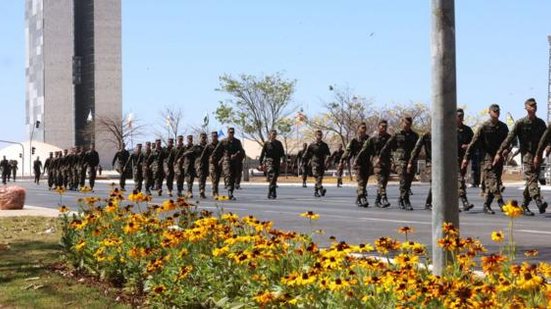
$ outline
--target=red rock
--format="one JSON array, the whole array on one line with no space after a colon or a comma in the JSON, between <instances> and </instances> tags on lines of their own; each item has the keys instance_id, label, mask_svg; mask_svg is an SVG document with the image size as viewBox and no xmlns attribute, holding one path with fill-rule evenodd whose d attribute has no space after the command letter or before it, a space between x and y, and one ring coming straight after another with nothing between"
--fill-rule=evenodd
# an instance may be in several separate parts
<instances>
[{"instance_id":1,"label":"red rock","mask_svg":"<svg viewBox=\"0 0 551 309\"><path fill-rule=\"evenodd\" d=\"M23 209L24 204L25 202L25 198L26 192L24 188L19 186L5 186L0 188L0 210L8 210Z\"/></svg>"}]
</instances>

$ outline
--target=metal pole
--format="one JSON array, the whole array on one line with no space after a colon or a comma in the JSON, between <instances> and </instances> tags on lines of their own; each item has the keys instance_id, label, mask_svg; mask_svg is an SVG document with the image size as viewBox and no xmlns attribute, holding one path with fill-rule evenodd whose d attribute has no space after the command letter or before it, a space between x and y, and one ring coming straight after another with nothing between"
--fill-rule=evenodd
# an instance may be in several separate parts
<instances>
[{"instance_id":1,"label":"metal pole","mask_svg":"<svg viewBox=\"0 0 551 309\"><path fill-rule=\"evenodd\" d=\"M455 23L454 0L432 0L432 44L431 48L432 60L432 152L433 159L432 176L433 203L432 222L432 242L433 274L441 275L449 258L448 253L438 246L438 242L443 236L442 223L452 223L459 228L457 177L458 170L456 124L456 68L455 45Z\"/></svg>"}]
</instances>

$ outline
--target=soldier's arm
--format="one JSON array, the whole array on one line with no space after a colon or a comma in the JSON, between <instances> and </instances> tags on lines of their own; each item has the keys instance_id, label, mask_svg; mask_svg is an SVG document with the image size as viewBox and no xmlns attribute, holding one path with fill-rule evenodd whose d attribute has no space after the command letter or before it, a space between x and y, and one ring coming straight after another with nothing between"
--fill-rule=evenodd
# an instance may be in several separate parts
<instances>
[{"instance_id":1,"label":"soldier's arm","mask_svg":"<svg viewBox=\"0 0 551 309\"><path fill-rule=\"evenodd\" d=\"M340 163L344 164L344 163L349 161L349 158L352 151L352 141L350 141L347 145L343 154L341 158Z\"/></svg>"},{"instance_id":2,"label":"soldier's arm","mask_svg":"<svg viewBox=\"0 0 551 309\"><path fill-rule=\"evenodd\" d=\"M414 161L416 161L424 144L424 140L428 137L426 137L427 135L426 134L421 137L422 138L417 139L417 141L411 153L410 159L408 163L412 165Z\"/></svg>"},{"instance_id":3,"label":"soldier's arm","mask_svg":"<svg viewBox=\"0 0 551 309\"><path fill-rule=\"evenodd\" d=\"M112 162L112 166L114 166L118 157L119 157L119 152L117 152L114 156Z\"/></svg>"},{"instance_id":4,"label":"soldier's arm","mask_svg":"<svg viewBox=\"0 0 551 309\"><path fill-rule=\"evenodd\" d=\"M540 158L541 158L545 149L545 148L549 146L551 142L551 123L546 129L540 140L538 144L538 147L536 152L536 156Z\"/></svg>"},{"instance_id":5,"label":"soldier's arm","mask_svg":"<svg viewBox=\"0 0 551 309\"><path fill-rule=\"evenodd\" d=\"M266 151L266 147L267 143L263 143L265 144L263 145L259 159L259 164L262 165L263 163Z\"/></svg>"},{"instance_id":6,"label":"soldier's arm","mask_svg":"<svg viewBox=\"0 0 551 309\"><path fill-rule=\"evenodd\" d=\"M396 138L396 133L389 138L383 147L380 152L380 157L388 156L390 152L394 146Z\"/></svg>"},{"instance_id":7,"label":"soldier's arm","mask_svg":"<svg viewBox=\"0 0 551 309\"><path fill-rule=\"evenodd\" d=\"M509 133L506 138L502 143L497 152L496 155L502 155L503 151L508 148L511 144L515 137L517 137L519 128L520 126L520 121L517 121L514 126L512 130Z\"/></svg>"},{"instance_id":8,"label":"soldier's arm","mask_svg":"<svg viewBox=\"0 0 551 309\"><path fill-rule=\"evenodd\" d=\"M482 135L482 127L479 127L474 136L471 140L471 141L467 147L463 160L468 162L470 159L474 150L475 150L479 147L480 143L480 139Z\"/></svg>"}]
</instances>

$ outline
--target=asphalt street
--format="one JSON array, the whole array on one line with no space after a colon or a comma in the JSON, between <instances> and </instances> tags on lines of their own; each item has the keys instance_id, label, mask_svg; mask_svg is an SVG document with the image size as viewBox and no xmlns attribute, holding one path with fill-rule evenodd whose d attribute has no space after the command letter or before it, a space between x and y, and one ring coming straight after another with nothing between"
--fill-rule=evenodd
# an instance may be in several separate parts
<instances>
[{"instance_id":1,"label":"asphalt street","mask_svg":"<svg viewBox=\"0 0 551 309\"><path fill-rule=\"evenodd\" d=\"M267 184L244 183L241 190L235 191L236 201L214 202L211 197L197 202L200 209L231 211L239 215L252 215L263 221L270 220L274 222L274 227L285 230L292 230L315 235L314 239L322 246L329 244L329 237L334 236L349 243L370 243L382 236L388 236L403 240L404 236L398 233L397 229L403 226L409 226L416 229L409 239L431 245L431 212L423 209L428 188L428 184L414 183L412 188L413 194L410 199L415 210L411 211L400 210L397 206L398 188L397 184L390 184L388 190L389 200L393 205L385 210L373 207L376 188L370 184L368 190L370 208L359 208L354 205L355 197L355 187L350 185L338 188L333 184L327 185L327 197L319 198L313 197L313 185L309 184L309 188L303 188L298 184L279 184L277 200L267 200ZM497 230L507 231L510 219L503 215L495 205L496 215L489 215L482 212L482 199L478 188L468 188L469 200L476 206L470 211L460 213L460 227L462 236L469 236L480 239L492 253L500 249L499 245L490 240L491 232ZM530 259L551 261L551 212L530 217L521 217L514 220L514 237L517 245L519 259L524 259L523 252L532 249L539 250L539 256ZM48 190L44 183L38 186L25 179L16 183L28 188L26 205L57 208L60 200L58 194ZM76 200L86 194L75 192L65 192L62 202L76 211L78 207ZM522 199L522 185L508 185L504 193L504 199ZM96 185L94 196L104 197L111 190L110 181L102 181ZM312 211L320 215L320 220L312 222L298 215L306 211ZM154 196L153 202L161 202L169 197L165 196L161 197ZM319 229L323 230L323 234L312 233ZM532 204L531 209L537 213L537 208ZM546 197L551 202L551 191ZM211 187L207 184L207 193ZM197 200L198 191L193 201Z\"/></svg>"}]
</instances>

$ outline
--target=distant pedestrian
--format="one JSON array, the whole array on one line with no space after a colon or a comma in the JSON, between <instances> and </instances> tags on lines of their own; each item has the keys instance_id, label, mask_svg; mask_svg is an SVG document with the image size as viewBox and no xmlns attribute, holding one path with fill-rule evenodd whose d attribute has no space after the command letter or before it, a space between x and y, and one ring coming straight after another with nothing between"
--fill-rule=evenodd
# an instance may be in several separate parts
<instances>
[{"instance_id":1,"label":"distant pedestrian","mask_svg":"<svg viewBox=\"0 0 551 309\"><path fill-rule=\"evenodd\" d=\"M37 155L37 159L35 160L33 164L34 177L34 181L38 186L39 184L39 182L42 171L42 162L41 162L39 157Z\"/></svg>"}]
</instances>

